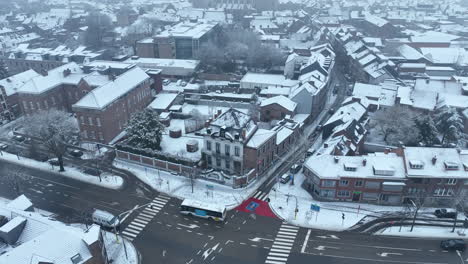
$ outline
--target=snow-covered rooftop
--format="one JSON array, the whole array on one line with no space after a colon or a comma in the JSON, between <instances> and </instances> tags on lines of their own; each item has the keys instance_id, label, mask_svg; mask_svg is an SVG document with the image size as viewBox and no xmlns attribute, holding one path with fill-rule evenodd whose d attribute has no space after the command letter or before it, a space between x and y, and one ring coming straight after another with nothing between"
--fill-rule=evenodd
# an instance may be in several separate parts
<instances>
[{"instance_id":1,"label":"snow-covered rooftop","mask_svg":"<svg viewBox=\"0 0 468 264\"><path fill-rule=\"evenodd\" d=\"M184 22L175 25L167 30L164 31L157 35L157 37L170 37L191 38L198 39L202 37L207 33L211 31L218 23L214 22L200 23Z\"/></svg>"},{"instance_id":2,"label":"snow-covered rooftop","mask_svg":"<svg viewBox=\"0 0 468 264\"><path fill-rule=\"evenodd\" d=\"M282 107L292 112L294 111L297 105L298 104L294 102L288 98L284 96L280 95L281 96L277 96L266 99L261 102L261 105L262 107L273 104L277 104Z\"/></svg>"},{"instance_id":3,"label":"snow-covered rooftop","mask_svg":"<svg viewBox=\"0 0 468 264\"><path fill-rule=\"evenodd\" d=\"M464 157L455 148L451 148L407 147L404 150L408 177L418 177L441 178L468 178L468 171L464 167L463 161ZM423 163L423 167L413 168L410 165L410 161L419 161ZM447 164L453 164L455 167L447 167ZM435 162L432 161L435 157Z\"/></svg>"},{"instance_id":4,"label":"snow-covered rooftop","mask_svg":"<svg viewBox=\"0 0 468 264\"><path fill-rule=\"evenodd\" d=\"M179 94L173 93L161 93L156 96L156 97L150 104L148 107L156 110L167 110L167 109L174 101L178 95Z\"/></svg>"},{"instance_id":5,"label":"snow-covered rooftop","mask_svg":"<svg viewBox=\"0 0 468 264\"><path fill-rule=\"evenodd\" d=\"M20 87L24 85L26 82L35 77L39 76L39 74L33 70L30 70L23 72L9 77L2 80L0 80L0 86L4 87L6 95L7 96L9 96L16 93Z\"/></svg>"},{"instance_id":6,"label":"snow-covered rooftop","mask_svg":"<svg viewBox=\"0 0 468 264\"><path fill-rule=\"evenodd\" d=\"M256 149L257 148L261 146L272 137L276 135L276 131L269 130L265 129L258 129L250 139L247 143L247 147Z\"/></svg>"},{"instance_id":7,"label":"snow-covered rooftop","mask_svg":"<svg viewBox=\"0 0 468 264\"><path fill-rule=\"evenodd\" d=\"M388 154L378 153L378 155L374 154L363 156L335 156L326 154L317 156L313 156L306 160L305 167L312 171L316 175L320 178L326 179L357 178L394 179L400 181L405 178L405 171L403 159L392 153ZM351 169L346 169L350 167L354 167Z\"/></svg>"},{"instance_id":8,"label":"snow-covered rooftop","mask_svg":"<svg viewBox=\"0 0 468 264\"><path fill-rule=\"evenodd\" d=\"M137 86L150 78L141 68L136 67L118 76L115 80L97 88L89 92L88 94L75 104L74 103L73 107L85 108L100 109L104 108L109 104L130 91Z\"/></svg>"}]
</instances>

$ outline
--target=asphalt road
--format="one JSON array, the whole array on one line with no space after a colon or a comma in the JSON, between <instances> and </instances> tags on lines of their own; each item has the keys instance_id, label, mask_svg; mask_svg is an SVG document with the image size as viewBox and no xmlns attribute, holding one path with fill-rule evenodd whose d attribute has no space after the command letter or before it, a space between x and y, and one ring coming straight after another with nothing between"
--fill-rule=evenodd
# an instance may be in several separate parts
<instances>
[{"instance_id":1,"label":"asphalt road","mask_svg":"<svg viewBox=\"0 0 468 264\"><path fill-rule=\"evenodd\" d=\"M280 219L255 215L234 210L230 211L225 222L216 222L180 215L179 210L180 201L173 198L167 201L162 208L133 241L141 254L143 264L164 263L224 263L228 264L249 263L265 263L273 244L277 242L277 236L283 223ZM292 245L287 263L458 263L462 262L455 252L443 252L438 246L440 240L383 237L357 233L343 232L339 233L299 228ZM22 168L21 173L26 176L26 180L20 183L20 191L30 198L36 207L53 212L61 219L72 222L83 222L83 212L91 212L95 207L117 214L131 209L138 205L146 204L155 197L145 196L140 187L128 188L124 191L106 189L54 175L33 168ZM18 171L19 166L0 161L0 195L7 198L13 198L17 195L3 175ZM124 220L123 230L132 223L140 211L136 211ZM271 188L271 184L267 183L264 188ZM463 259L467 259L468 255L464 253Z\"/></svg>"}]
</instances>

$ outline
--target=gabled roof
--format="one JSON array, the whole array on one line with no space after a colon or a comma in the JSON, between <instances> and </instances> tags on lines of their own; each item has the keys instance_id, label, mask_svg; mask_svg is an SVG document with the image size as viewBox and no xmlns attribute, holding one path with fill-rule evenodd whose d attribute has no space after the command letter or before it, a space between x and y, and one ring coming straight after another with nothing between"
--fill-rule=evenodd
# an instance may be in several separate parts
<instances>
[{"instance_id":1,"label":"gabled roof","mask_svg":"<svg viewBox=\"0 0 468 264\"><path fill-rule=\"evenodd\" d=\"M261 102L261 105L262 107L273 104L277 104L291 112L294 111L297 106L297 103L294 102L288 98L284 96L280 95L281 96L277 96L266 99Z\"/></svg>"},{"instance_id":2,"label":"gabled roof","mask_svg":"<svg viewBox=\"0 0 468 264\"><path fill-rule=\"evenodd\" d=\"M252 137L251 137L246 146L251 148L255 148L255 149L261 146L268 140L275 135L276 135L276 131L269 130L263 129L258 129Z\"/></svg>"},{"instance_id":3,"label":"gabled roof","mask_svg":"<svg viewBox=\"0 0 468 264\"><path fill-rule=\"evenodd\" d=\"M119 76L113 81L109 82L104 85L97 88L91 91L79 101L72 107L87 108L98 109L102 109L123 95L127 93L138 85L150 78L140 67L136 67Z\"/></svg>"},{"instance_id":4,"label":"gabled roof","mask_svg":"<svg viewBox=\"0 0 468 264\"><path fill-rule=\"evenodd\" d=\"M30 70L11 76L2 80L0 80L0 86L4 87L6 95L9 96L16 93L20 87L33 78L39 76L39 74L33 70L31 68Z\"/></svg>"}]
</instances>

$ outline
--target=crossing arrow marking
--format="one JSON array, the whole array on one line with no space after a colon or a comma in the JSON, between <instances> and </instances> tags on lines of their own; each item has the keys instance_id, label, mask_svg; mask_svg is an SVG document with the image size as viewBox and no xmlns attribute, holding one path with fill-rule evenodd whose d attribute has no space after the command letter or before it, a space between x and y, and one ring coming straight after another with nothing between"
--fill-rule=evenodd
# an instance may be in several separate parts
<instances>
[{"instance_id":1,"label":"crossing arrow marking","mask_svg":"<svg viewBox=\"0 0 468 264\"><path fill-rule=\"evenodd\" d=\"M203 254L203 257L205 261L206 259L210 254L216 250L219 245L219 243L217 244L213 247L206 250Z\"/></svg>"},{"instance_id":2,"label":"crossing arrow marking","mask_svg":"<svg viewBox=\"0 0 468 264\"><path fill-rule=\"evenodd\" d=\"M339 247L323 246L319 245L321 246L319 246L315 248L314 249L322 251L322 250L331 249L340 249Z\"/></svg>"},{"instance_id":3,"label":"crossing arrow marking","mask_svg":"<svg viewBox=\"0 0 468 264\"><path fill-rule=\"evenodd\" d=\"M185 225L181 224L177 224L180 226L185 227L190 229L199 228L199 226L195 224Z\"/></svg>"},{"instance_id":4,"label":"crossing arrow marking","mask_svg":"<svg viewBox=\"0 0 468 264\"><path fill-rule=\"evenodd\" d=\"M404 254L399 253L383 252L382 253L378 253L376 254L382 257L386 257L390 255L402 255Z\"/></svg>"},{"instance_id":5,"label":"crossing arrow marking","mask_svg":"<svg viewBox=\"0 0 468 264\"><path fill-rule=\"evenodd\" d=\"M251 241L254 242L260 242L262 240L275 241L273 239L269 239L257 237L256 237L252 239L248 239Z\"/></svg>"}]
</instances>

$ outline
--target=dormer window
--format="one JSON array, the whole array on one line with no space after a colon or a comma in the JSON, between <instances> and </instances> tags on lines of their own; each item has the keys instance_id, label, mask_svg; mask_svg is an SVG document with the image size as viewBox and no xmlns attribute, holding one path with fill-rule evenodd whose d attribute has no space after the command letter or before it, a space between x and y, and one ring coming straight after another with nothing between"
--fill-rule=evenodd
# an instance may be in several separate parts
<instances>
[{"instance_id":1,"label":"dormer window","mask_svg":"<svg viewBox=\"0 0 468 264\"><path fill-rule=\"evenodd\" d=\"M457 163L448 161L445 161L444 164L446 170L457 170L459 169L459 165Z\"/></svg>"},{"instance_id":2,"label":"dormer window","mask_svg":"<svg viewBox=\"0 0 468 264\"><path fill-rule=\"evenodd\" d=\"M424 167L424 163L422 161L418 160L410 160L409 163L410 168L413 169L423 169Z\"/></svg>"},{"instance_id":3,"label":"dormer window","mask_svg":"<svg viewBox=\"0 0 468 264\"><path fill-rule=\"evenodd\" d=\"M355 171L357 170L357 166L355 164L351 163L345 163L344 166L344 170L347 171Z\"/></svg>"}]
</instances>

